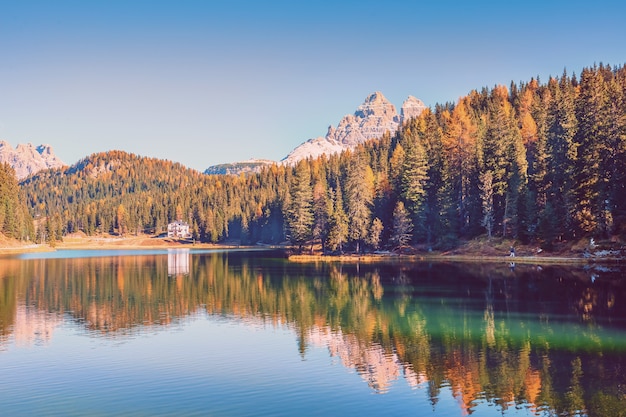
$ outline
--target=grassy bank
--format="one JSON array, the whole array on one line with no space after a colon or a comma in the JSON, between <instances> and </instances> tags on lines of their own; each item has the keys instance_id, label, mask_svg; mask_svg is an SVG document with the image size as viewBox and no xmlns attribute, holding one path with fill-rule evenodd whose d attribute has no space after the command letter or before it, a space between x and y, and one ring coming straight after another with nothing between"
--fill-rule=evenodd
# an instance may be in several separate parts
<instances>
[{"instance_id":1,"label":"grassy bank","mask_svg":"<svg viewBox=\"0 0 626 417\"><path fill-rule=\"evenodd\" d=\"M356 255L352 254L334 255L322 255L320 247L315 247L312 253L290 255L289 260L293 262L327 262L364 263L406 261L460 262L471 262L545 264L626 263L626 251L620 242L603 242L594 248L588 246L588 240L566 243L557 246L550 252L540 250L536 246L522 245L511 239L496 238L490 239L478 238L463 243L448 251L429 251L423 247L407 247L401 251ZM110 235L88 236L82 233L76 233L65 237L53 246L45 244L36 244L10 239L0 235L0 254L10 254L28 252L53 251L59 249L125 249L152 249L191 248L195 249L244 248L235 242L219 244L203 243L145 235L133 236L116 236ZM511 247L515 248L516 257L509 257Z\"/></svg>"}]
</instances>

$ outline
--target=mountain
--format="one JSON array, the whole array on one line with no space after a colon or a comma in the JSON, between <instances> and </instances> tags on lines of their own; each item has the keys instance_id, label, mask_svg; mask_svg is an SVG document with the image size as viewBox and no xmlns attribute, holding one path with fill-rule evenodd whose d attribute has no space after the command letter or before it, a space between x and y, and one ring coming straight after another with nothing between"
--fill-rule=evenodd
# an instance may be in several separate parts
<instances>
[{"instance_id":1,"label":"mountain","mask_svg":"<svg viewBox=\"0 0 626 417\"><path fill-rule=\"evenodd\" d=\"M66 164L55 155L50 145L40 145L36 147L30 143L26 144L18 144L14 150L7 141L0 141L0 163L7 163L15 170L18 180L22 180L30 175L45 169L65 166Z\"/></svg>"},{"instance_id":2,"label":"mountain","mask_svg":"<svg viewBox=\"0 0 626 417\"><path fill-rule=\"evenodd\" d=\"M331 155L356 146L369 140L382 137L386 132L393 133L406 121L419 115L426 107L422 101L410 95L404 102L399 114L394 105L380 92L374 92L368 96L362 104L358 106L354 114L345 115L336 127L329 126L326 136L309 139L294 149L284 158L280 162L285 164L292 165L301 160L310 157L315 158L324 154ZM238 174L242 172L257 172L264 167L275 162L264 160L258 160L254 160L211 166L204 172L208 174Z\"/></svg>"},{"instance_id":3,"label":"mountain","mask_svg":"<svg viewBox=\"0 0 626 417\"><path fill-rule=\"evenodd\" d=\"M399 114L378 92L313 144L335 144L339 150L365 139L364 131L377 135L403 121L402 127L384 140L370 140L360 145L361 153L325 161L302 160L297 169L285 163L272 165L255 175L206 175L174 163L113 151L94 155L70 167L44 170L21 181L19 197L26 203L33 218L50 220L41 231L56 238L71 232L122 234L161 233L172 220L181 219L189 223L195 239L208 242L239 240L242 244L280 243L288 239L299 247L304 240L332 251L395 249L409 243L425 248L447 250L464 241L491 237L523 243L527 249L518 253L536 254L536 249L572 251L569 256L602 256L619 252L619 242L626 242L626 145L621 136L626 126L626 109L622 105L604 113L604 103L626 103L626 67L601 66L583 70L579 76L554 78L543 84L536 80L521 83L511 92L503 85L482 89L478 100L474 90L454 104L439 105L406 122L407 117L420 111L418 100L406 100ZM18 189L0 178L0 191ZM487 255L502 255L502 250L477 248ZM535 161L545 161L538 176ZM407 229L393 226L403 222ZM375 180L376 192L370 195Z\"/></svg>"},{"instance_id":4,"label":"mountain","mask_svg":"<svg viewBox=\"0 0 626 417\"><path fill-rule=\"evenodd\" d=\"M93 154L68 167L42 171L23 180L20 187L33 218L50 218L48 239L60 239L64 233L84 232L88 235L99 234L159 234L166 230L169 222L182 219L191 225L191 231L196 239L213 242L225 239L239 239L246 243L279 243L284 241L283 211L277 192L285 190L288 166L280 166L275 170L267 170L260 181L256 176L208 175L171 161L141 156L117 150Z\"/></svg>"},{"instance_id":5,"label":"mountain","mask_svg":"<svg viewBox=\"0 0 626 417\"><path fill-rule=\"evenodd\" d=\"M259 172L263 167L277 163L275 161L260 159L250 159L250 160L238 162L221 164L212 166L206 169L204 173L208 175L217 175L238 174L244 172Z\"/></svg>"},{"instance_id":6,"label":"mountain","mask_svg":"<svg viewBox=\"0 0 626 417\"><path fill-rule=\"evenodd\" d=\"M356 146L369 140L382 137L386 132L393 133L407 120L420 114L426 107L422 101L412 96L408 97L402 105L400 114L398 114L394 105L388 101L381 92L374 92L367 97L364 102L356 110L354 114L344 116L336 127L330 126L325 137L311 139L297 147L284 158L281 162L292 165L302 159L310 157L315 158L324 154L333 154Z\"/></svg>"}]
</instances>

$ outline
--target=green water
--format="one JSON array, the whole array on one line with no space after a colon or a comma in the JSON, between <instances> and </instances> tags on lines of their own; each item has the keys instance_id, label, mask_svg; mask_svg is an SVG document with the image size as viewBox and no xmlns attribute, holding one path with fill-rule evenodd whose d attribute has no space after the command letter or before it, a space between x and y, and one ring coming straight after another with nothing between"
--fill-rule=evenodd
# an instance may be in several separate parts
<instances>
[{"instance_id":1,"label":"green water","mask_svg":"<svg viewBox=\"0 0 626 417\"><path fill-rule=\"evenodd\" d=\"M296 264L287 262L279 253L267 251L65 251L0 258L0 415L85 415L312 416L316 415L547 416L577 415L626 416L626 271L620 266L563 267L559 266L401 263L371 264Z\"/></svg>"}]
</instances>

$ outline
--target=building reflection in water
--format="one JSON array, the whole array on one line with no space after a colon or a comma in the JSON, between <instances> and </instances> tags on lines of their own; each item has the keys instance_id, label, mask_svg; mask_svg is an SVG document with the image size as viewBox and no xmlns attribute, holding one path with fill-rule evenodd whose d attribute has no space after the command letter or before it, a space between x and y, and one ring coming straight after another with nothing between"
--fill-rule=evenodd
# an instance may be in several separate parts
<instances>
[{"instance_id":1,"label":"building reflection in water","mask_svg":"<svg viewBox=\"0 0 626 417\"><path fill-rule=\"evenodd\" d=\"M189 249L168 249L168 275L175 277L189 275L190 271L190 253Z\"/></svg>"}]
</instances>

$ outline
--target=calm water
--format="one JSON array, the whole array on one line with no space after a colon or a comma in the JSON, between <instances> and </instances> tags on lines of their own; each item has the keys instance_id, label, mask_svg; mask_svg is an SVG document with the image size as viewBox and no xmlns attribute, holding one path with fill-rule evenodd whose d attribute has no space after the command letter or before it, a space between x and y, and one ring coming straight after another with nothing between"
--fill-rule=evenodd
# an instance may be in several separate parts
<instances>
[{"instance_id":1,"label":"calm water","mask_svg":"<svg viewBox=\"0 0 626 417\"><path fill-rule=\"evenodd\" d=\"M626 270L615 267L560 267L556 266L402 263L377 264L291 264L269 251L63 251L0 258L0 415L110 416L115 415L282 416L468 416L560 416L565 415L626 416Z\"/></svg>"}]
</instances>

